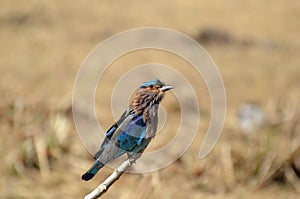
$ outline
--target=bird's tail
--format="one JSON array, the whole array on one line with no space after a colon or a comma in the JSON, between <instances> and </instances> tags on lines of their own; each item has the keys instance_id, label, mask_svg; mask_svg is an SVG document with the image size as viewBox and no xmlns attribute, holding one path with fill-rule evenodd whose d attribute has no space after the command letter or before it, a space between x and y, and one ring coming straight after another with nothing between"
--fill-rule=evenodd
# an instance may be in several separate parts
<instances>
[{"instance_id":1,"label":"bird's tail","mask_svg":"<svg viewBox=\"0 0 300 199\"><path fill-rule=\"evenodd\" d=\"M86 173L82 175L82 180L88 181L89 180L95 176L95 175L105 164L102 163L97 160L92 166Z\"/></svg>"}]
</instances>

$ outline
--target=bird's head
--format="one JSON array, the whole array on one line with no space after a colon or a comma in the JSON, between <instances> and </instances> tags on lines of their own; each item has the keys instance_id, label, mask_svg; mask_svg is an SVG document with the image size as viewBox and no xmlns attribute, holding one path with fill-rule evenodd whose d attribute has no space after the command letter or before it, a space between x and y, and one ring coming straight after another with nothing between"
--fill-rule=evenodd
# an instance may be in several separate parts
<instances>
[{"instance_id":1,"label":"bird's head","mask_svg":"<svg viewBox=\"0 0 300 199\"><path fill-rule=\"evenodd\" d=\"M131 104L136 113L138 114L144 110L146 108L155 104L159 104L160 100L161 101L165 94L165 92L174 88L173 86L167 85L163 82L157 79L145 82L138 87L136 94Z\"/></svg>"},{"instance_id":2,"label":"bird's head","mask_svg":"<svg viewBox=\"0 0 300 199\"><path fill-rule=\"evenodd\" d=\"M162 82L158 79L156 79L151 81L145 82L139 86L138 90L150 91L151 92L164 93L164 92L174 88L173 86L167 85L163 82Z\"/></svg>"}]
</instances>

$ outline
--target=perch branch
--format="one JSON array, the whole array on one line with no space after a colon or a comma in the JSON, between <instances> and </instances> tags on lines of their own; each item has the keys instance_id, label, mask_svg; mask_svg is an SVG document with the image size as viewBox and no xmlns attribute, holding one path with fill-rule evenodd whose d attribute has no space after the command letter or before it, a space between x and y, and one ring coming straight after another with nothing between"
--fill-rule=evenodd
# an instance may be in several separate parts
<instances>
[{"instance_id":1,"label":"perch branch","mask_svg":"<svg viewBox=\"0 0 300 199\"><path fill-rule=\"evenodd\" d=\"M140 157L138 156L134 157L132 157L124 161L109 177L95 189L90 193L83 198L86 199L94 199L98 198L104 194L110 187L113 183L115 183L126 170L131 167L131 165Z\"/></svg>"}]
</instances>

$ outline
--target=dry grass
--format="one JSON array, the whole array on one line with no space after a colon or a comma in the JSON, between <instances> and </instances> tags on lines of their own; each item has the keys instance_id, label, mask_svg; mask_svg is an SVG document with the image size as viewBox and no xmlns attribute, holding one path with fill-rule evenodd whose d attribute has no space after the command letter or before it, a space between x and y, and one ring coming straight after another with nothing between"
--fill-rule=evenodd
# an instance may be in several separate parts
<instances>
[{"instance_id":1,"label":"dry grass","mask_svg":"<svg viewBox=\"0 0 300 199\"><path fill-rule=\"evenodd\" d=\"M299 55L300 45L299 35L300 3L296 0L259 1L243 2L237 0L200 2L195 0L152 3L144 1L119 2L109 1L28 1L2 1L0 15L0 43L2 47L0 63L1 74L0 85L1 98L0 103L0 151L1 163L0 198L81 198L107 176L113 170L106 168L91 182L81 182L80 175L92 164L92 158L85 150L76 134L70 110L73 81L81 62L92 48L101 41L115 33L131 28L149 26L159 26L175 29L197 39L200 31L208 27L224 30L236 41L248 41L253 44L243 46L236 42L224 44L204 44L207 50L219 67L225 82L228 100L228 111L226 123L221 138L212 153L204 160L198 160L199 145L207 128L210 115L209 96L204 83L191 71L184 70L189 65L175 56L156 51L146 51L133 53L116 61L107 72L107 78L102 79L103 90L97 92L96 99L97 115L103 126L108 127L113 121L108 95L117 79L131 66L149 62L157 62L172 65L201 89L197 94L203 117L199 132L193 144L183 157L167 168L154 173L142 175L124 175L103 198L285 198L298 198L300 189L299 171L300 167L299 100L300 59ZM243 134L237 124L236 115L239 105L244 102L254 102L260 105L267 115L267 122L265 126L249 134ZM177 103L173 95L169 95L164 102L174 122L178 118ZM154 148L168 141L172 135L172 125L168 124L162 134L152 143Z\"/></svg>"}]
</instances>

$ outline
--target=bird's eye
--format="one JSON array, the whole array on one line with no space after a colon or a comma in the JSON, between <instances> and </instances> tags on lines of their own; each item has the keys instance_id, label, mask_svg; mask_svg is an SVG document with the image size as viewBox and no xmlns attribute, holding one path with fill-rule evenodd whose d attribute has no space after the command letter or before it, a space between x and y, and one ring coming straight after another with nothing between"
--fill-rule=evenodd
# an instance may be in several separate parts
<instances>
[{"instance_id":1,"label":"bird's eye","mask_svg":"<svg viewBox=\"0 0 300 199\"><path fill-rule=\"evenodd\" d=\"M152 90L153 86L154 85L148 85L146 88L146 89L151 90Z\"/></svg>"}]
</instances>

